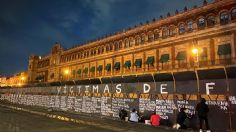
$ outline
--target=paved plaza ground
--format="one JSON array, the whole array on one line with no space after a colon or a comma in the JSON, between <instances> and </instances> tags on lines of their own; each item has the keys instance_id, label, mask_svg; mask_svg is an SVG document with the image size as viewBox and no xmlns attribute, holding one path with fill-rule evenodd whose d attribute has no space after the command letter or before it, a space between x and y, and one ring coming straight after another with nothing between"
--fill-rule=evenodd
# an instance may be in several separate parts
<instances>
[{"instance_id":1,"label":"paved plaza ground","mask_svg":"<svg viewBox=\"0 0 236 132\"><path fill-rule=\"evenodd\" d=\"M43 111L41 109L41 116L40 113L36 113L35 114L23 111L5 107L1 105L0 108L0 132L94 132L92 131L101 132L119 131L134 132L147 132L145 131L152 132L156 131L161 132L170 132L175 131L169 128L163 127L154 127L141 124L131 123L122 121L96 117L90 117L82 115L70 115L66 113L58 112L53 112L54 115L61 115L61 118L65 117L69 117L73 117L73 119L78 119L77 122L69 121L65 118L63 122L57 118L52 118L42 115ZM35 112L36 112L35 109L30 109Z\"/></svg>"}]
</instances>

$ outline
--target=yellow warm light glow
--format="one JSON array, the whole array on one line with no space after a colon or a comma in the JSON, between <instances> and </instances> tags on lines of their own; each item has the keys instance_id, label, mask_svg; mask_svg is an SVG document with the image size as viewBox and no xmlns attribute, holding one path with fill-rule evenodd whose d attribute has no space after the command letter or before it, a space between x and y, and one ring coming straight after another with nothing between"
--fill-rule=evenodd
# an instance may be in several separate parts
<instances>
[{"instance_id":1,"label":"yellow warm light glow","mask_svg":"<svg viewBox=\"0 0 236 132\"><path fill-rule=\"evenodd\" d=\"M23 84L19 83L18 82L18 86L21 86Z\"/></svg>"},{"instance_id":2,"label":"yellow warm light glow","mask_svg":"<svg viewBox=\"0 0 236 132\"><path fill-rule=\"evenodd\" d=\"M21 77L21 80L25 80L25 77Z\"/></svg>"},{"instance_id":3,"label":"yellow warm light glow","mask_svg":"<svg viewBox=\"0 0 236 132\"><path fill-rule=\"evenodd\" d=\"M66 75L69 74L69 70L67 68L64 72Z\"/></svg>"},{"instance_id":4,"label":"yellow warm light glow","mask_svg":"<svg viewBox=\"0 0 236 132\"><path fill-rule=\"evenodd\" d=\"M197 48L193 48L192 51L193 54L198 54L198 52L199 52Z\"/></svg>"}]
</instances>

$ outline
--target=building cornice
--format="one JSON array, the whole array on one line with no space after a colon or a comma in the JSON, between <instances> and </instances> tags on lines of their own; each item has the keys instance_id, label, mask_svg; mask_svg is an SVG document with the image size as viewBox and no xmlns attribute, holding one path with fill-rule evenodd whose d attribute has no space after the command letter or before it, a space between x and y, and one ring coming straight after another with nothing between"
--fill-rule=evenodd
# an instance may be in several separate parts
<instances>
[{"instance_id":1,"label":"building cornice","mask_svg":"<svg viewBox=\"0 0 236 132\"><path fill-rule=\"evenodd\" d=\"M113 52L103 54L90 57L69 62L59 64L59 67L63 67L81 64L88 63L96 61L103 60L110 58L113 58L118 56L122 56L134 53L136 53L153 49L164 47L166 47L170 45L176 45L181 44L184 42L188 42L193 40L194 39L199 39L212 36L215 36L227 33L228 32L235 32L236 30L236 23L232 23L227 25L221 26L223 25L217 25L213 28L206 28L206 29L180 35L174 37L170 37L162 40L150 42L150 43L138 46L135 46L128 49L122 49L115 53Z\"/></svg>"}]
</instances>

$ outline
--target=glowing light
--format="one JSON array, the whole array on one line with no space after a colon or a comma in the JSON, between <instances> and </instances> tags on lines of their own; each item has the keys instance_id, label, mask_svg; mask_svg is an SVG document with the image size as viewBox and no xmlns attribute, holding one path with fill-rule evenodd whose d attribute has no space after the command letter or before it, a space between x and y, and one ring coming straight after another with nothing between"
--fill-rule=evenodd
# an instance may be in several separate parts
<instances>
[{"instance_id":1,"label":"glowing light","mask_svg":"<svg viewBox=\"0 0 236 132\"><path fill-rule=\"evenodd\" d=\"M21 80L25 80L25 77L21 77Z\"/></svg>"},{"instance_id":2,"label":"glowing light","mask_svg":"<svg viewBox=\"0 0 236 132\"><path fill-rule=\"evenodd\" d=\"M66 75L69 74L69 70L67 68L64 72Z\"/></svg>"},{"instance_id":3,"label":"glowing light","mask_svg":"<svg viewBox=\"0 0 236 132\"><path fill-rule=\"evenodd\" d=\"M193 48L192 51L193 54L198 54L198 52L199 52L197 48Z\"/></svg>"}]
</instances>

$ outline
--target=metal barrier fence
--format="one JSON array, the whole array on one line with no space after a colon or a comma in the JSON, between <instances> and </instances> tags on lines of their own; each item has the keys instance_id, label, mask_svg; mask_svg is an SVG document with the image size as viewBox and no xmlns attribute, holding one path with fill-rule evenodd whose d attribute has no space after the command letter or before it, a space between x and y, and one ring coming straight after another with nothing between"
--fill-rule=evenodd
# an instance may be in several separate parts
<instances>
[{"instance_id":1,"label":"metal barrier fence","mask_svg":"<svg viewBox=\"0 0 236 132\"><path fill-rule=\"evenodd\" d=\"M112 117L117 118L120 109L124 108L128 111L134 108L138 110L140 114L147 118L149 117L152 111L156 111L162 118L162 124L171 126L176 120L176 116L180 108L184 107L188 109L188 113L193 115L191 122L192 128L197 129L198 127L198 121L196 115L195 107L201 96L206 99L210 109L209 116L210 127L214 131L236 131L236 126L231 124L236 124L236 117L234 112L236 111L236 91L235 87L236 81L236 67L224 67L224 68L178 72L154 74L150 74L134 76L126 76L103 78L96 80L82 80L73 82L61 83L63 86L34 87L24 88L0 89L1 96L1 100L7 100L13 103L36 106L48 107L58 109L65 111L93 114L100 116Z\"/></svg>"}]
</instances>

